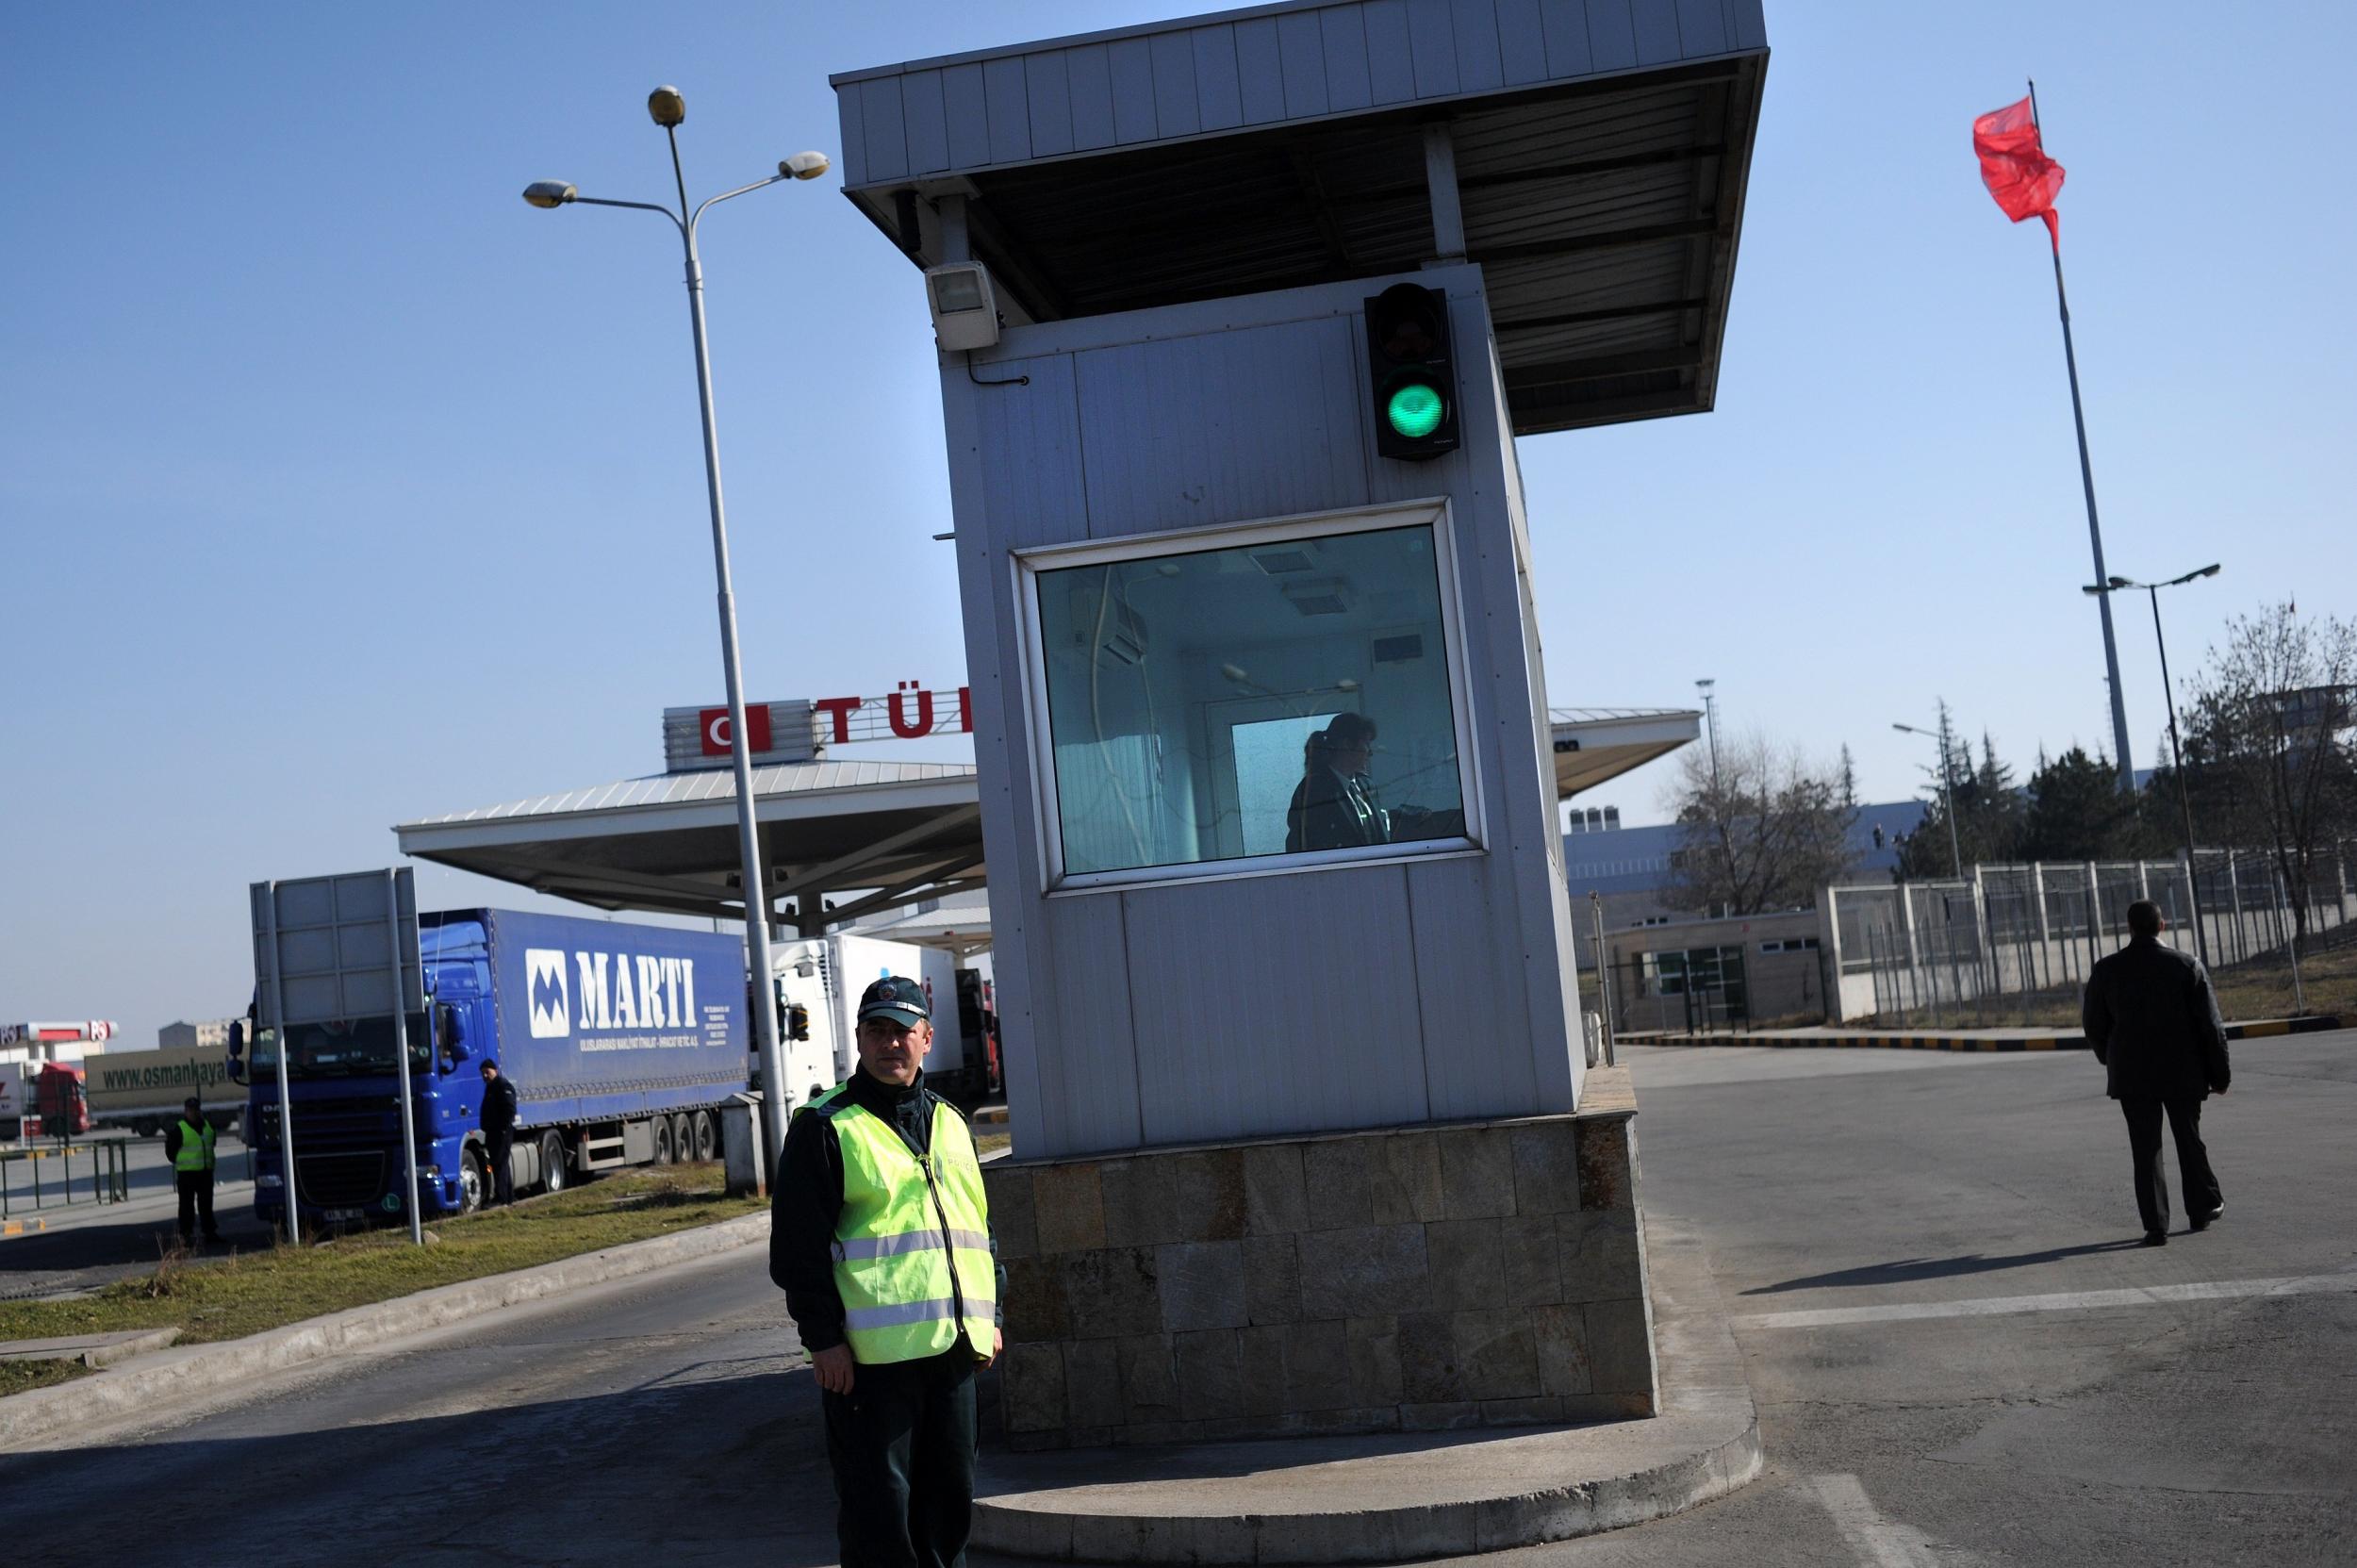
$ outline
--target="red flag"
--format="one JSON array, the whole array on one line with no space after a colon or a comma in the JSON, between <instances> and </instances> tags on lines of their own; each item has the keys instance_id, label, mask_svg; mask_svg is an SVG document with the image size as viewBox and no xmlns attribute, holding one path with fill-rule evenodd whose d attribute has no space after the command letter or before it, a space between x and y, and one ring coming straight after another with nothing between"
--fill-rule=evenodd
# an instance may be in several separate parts
<instances>
[{"instance_id":1,"label":"red flag","mask_svg":"<svg viewBox=\"0 0 2357 1568\"><path fill-rule=\"evenodd\" d=\"M2064 182L2065 170L2044 152L2029 97L1974 120L1973 144L1981 164L1984 183L2003 211L2017 223L2036 215L2046 223L2053 247L2059 249L2058 217L2052 205Z\"/></svg>"}]
</instances>

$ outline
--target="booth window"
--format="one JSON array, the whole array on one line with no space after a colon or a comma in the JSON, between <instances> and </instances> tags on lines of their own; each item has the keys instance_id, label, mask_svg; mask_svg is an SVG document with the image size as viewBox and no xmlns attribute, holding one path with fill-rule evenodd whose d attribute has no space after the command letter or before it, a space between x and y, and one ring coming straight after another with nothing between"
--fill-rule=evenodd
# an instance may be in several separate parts
<instances>
[{"instance_id":1,"label":"booth window","mask_svg":"<svg viewBox=\"0 0 2357 1568\"><path fill-rule=\"evenodd\" d=\"M1413 508L1227 530L1181 547L1169 538L1040 553L1023 563L1035 632L1033 694L1053 882L1082 886L1223 868L1350 861L1467 848L1464 710L1442 508L1428 503Z\"/></svg>"}]
</instances>

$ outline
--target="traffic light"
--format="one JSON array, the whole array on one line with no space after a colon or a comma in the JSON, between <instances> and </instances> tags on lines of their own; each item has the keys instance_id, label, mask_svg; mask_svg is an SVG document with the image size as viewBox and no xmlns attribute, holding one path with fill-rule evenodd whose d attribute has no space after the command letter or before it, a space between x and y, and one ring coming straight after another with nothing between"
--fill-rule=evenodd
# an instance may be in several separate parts
<instances>
[{"instance_id":1,"label":"traffic light","mask_svg":"<svg viewBox=\"0 0 2357 1568\"><path fill-rule=\"evenodd\" d=\"M1459 443L1457 393L1446 298L1441 290L1404 282L1366 300L1364 305L1377 451L1386 457L1426 461L1457 449Z\"/></svg>"}]
</instances>

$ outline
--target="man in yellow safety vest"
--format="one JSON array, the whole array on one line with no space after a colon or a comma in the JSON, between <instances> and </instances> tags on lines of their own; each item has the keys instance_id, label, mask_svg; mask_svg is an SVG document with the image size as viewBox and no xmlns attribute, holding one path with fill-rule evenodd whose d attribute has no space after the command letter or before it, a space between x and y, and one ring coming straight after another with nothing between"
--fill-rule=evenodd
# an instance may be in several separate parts
<instances>
[{"instance_id":1,"label":"man in yellow safety vest","mask_svg":"<svg viewBox=\"0 0 2357 1568\"><path fill-rule=\"evenodd\" d=\"M216 1161L216 1130L202 1110L200 1099L192 1097L185 1100L182 1119L167 1130L166 1151L174 1171L178 1203L178 1232L183 1246L193 1246L200 1219L205 1239L209 1243L221 1240L214 1214L214 1190Z\"/></svg>"},{"instance_id":2,"label":"man in yellow safety vest","mask_svg":"<svg viewBox=\"0 0 2357 1568\"><path fill-rule=\"evenodd\" d=\"M917 982L892 975L869 984L857 1008L858 1069L849 1081L795 1112L774 1181L770 1266L820 1385L830 1460L838 1495L838 1536L844 1568L960 1568L971 1525L977 1429L974 1371L998 1355L1000 1286L978 1158L964 1116L922 1083L921 1066L931 1037L929 1001Z\"/></svg>"}]
</instances>

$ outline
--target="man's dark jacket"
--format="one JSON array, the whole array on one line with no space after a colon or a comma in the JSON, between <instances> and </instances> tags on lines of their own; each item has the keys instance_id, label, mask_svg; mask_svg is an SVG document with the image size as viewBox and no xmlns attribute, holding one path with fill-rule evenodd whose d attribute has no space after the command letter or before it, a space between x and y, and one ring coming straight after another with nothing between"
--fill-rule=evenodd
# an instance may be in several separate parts
<instances>
[{"instance_id":1,"label":"man's dark jacket","mask_svg":"<svg viewBox=\"0 0 2357 1568\"><path fill-rule=\"evenodd\" d=\"M832 1122L826 1114L809 1114L793 1116L773 1185L770 1267L773 1281L786 1293L787 1309L805 1349L814 1354L845 1343L844 1310L833 1276L832 1251L844 1200L842 1154ZM906 1088L884 1084L861 1068L845 1083L844 1096L894 1129L920 1161L928 1154L936 1107L948 1103L918 1081ZM1004 1268L998 1267L996 1296L1004 1302ZM1002 1309L994 1309L994 1319L1003 1322Z\"/></svg>"},{"instance_id":2,"label":"man's dark jacket","mask_svg":"<svg viewBox=\"0 0 2357 1568\"><path fill-rule=\"evenodd\" d=\"M2200 1099L2229 1087L2230 1070L2225 1029L2205 970L2197 958L2163 946L2152 937L2135 936L2129 946L2098 962L2091 973L2083 1000L2083 1024L2090 1048L2107 1069L2107 1093L2114 1098Z\"/></svg>"},{"instance_id":3,"label":"man's dark jacket","mask_svg":"<svg viewBox=\"0 0 2357 1568\"><path fill-rule=\"evenodd\" d=\"M519 1094L514 1081L503 1074L500 1078L486 1081L479 1116L479 1126L487 1134L511 1131L518 1118Z\"/></svg>"}]
</instances>

